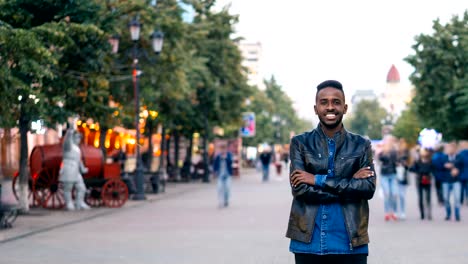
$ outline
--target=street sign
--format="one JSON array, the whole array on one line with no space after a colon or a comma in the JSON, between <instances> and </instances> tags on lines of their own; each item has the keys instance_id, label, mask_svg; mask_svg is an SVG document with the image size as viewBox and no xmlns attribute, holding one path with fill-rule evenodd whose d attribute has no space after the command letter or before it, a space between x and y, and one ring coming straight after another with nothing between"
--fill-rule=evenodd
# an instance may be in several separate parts
<instances>
[{"instance_id":1,"label":"street sign","mask_svg":"<svg viewBox=\"0 0 468 264\"><path fill-rule=\"evenodd\" d=\"M255 136L255 113L253 112L246 112L242 114L242 117L243 123L240 131L241 137L251 137Z\"/></svg>"}]
</instances>

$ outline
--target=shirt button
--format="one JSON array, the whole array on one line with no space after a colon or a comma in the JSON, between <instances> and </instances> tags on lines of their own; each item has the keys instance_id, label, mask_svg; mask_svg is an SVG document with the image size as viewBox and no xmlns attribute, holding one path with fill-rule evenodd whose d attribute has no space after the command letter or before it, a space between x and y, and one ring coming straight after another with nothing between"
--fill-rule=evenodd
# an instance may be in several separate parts
<instances>
[{"instance_id":1,"label":"shirt button","mask_svg":"<svg viewBox=\"0 0 468 264\"><path fill-rule=\"evenodd\" d=\"M329 154L330 156L333 155L333 152L330 152Z\"/></svg>"},{"instance_id":2,"label":"shirt button","mask_svg":"<svg viewBox=\"0 0 468 264\"><path fill-rule=\"evenodd\" d=\"M324 236L325 236L325 232L322 232L321 235Z\"/></svg>"},{"instance_id":3,"label":"shirt button","mask_svg":"<svg viewBox=\"0 0 468 264\"><path fill-rule=\"evenodd\" d=\"M331 173L331 171L332 170L328 169L328 173Z\"/></svg>"},{"instance_id":4,"label":"shirt button","mask_svg":"<svg viewBox=\"0 0 468 264\"><path fill-rule=\"evenodd\" d=\"M327 215L323 215L323 219L327 219Z\"/></svg>"}]
</instances>

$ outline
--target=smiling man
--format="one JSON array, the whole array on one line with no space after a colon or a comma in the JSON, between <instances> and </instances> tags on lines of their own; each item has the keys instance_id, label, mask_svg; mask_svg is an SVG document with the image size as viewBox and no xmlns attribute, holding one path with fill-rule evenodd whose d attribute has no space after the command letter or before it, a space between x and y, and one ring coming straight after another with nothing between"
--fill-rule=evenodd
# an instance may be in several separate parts
<instances>
[{"instance_id":1,"label":"smiling man","mask_svg":"<svg viewBox=\"0 0 468 264\"><path fill-rule=\"evenodd\" d=\"M292 138L290 149L290 182L292 190L293 199L286 236L291 239L290 250L295 256L296 264L307 263L350 263L354 264L367 263L369 237L368 230L369 211L368 202L374 195L376 178L373 162L370 141L360 136L346 131L342 124L342 119L347 110L342 84L337 81L327 80L317 86L316 103L314 110L320 121L319 125L315 129Z\"/></svg>"}]
</instances>

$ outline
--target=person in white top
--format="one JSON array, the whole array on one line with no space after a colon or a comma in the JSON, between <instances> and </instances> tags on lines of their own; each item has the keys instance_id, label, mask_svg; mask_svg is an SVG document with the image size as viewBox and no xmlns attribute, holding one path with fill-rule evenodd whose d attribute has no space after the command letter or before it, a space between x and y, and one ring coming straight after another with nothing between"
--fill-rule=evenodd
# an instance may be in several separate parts
<instances>
[{"instance_id":1,"label":"person in white top","mask_svg":"<svg viewBox=\"0 0 468 264\"><path fill-rule=\"evenodd\" d=\"M63 184L64 190L64 196L67 210L83 209L87 209L91 208L84 201L86 189L83 179L82 174L86 174L88 170L83 163L81 159L81 151L79 145L81 138L81 134L75 130L73 124L70 129L66 133L63 144L63 158L59 174L59 181ZM75 201L73 203L72 193L73 187L75 187L76 193Z\"/></svg>"}]
</instances>

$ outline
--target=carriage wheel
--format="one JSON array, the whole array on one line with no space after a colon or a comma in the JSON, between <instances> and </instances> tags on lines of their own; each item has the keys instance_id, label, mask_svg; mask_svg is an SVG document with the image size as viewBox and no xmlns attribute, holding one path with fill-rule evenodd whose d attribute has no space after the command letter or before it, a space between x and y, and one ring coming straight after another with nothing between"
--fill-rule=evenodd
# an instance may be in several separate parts
<instances>
[{"instance_id":1,"label":"carriage wheel","mask_svg":"<svg viewBox=\"0 0 468 264\"><path fill-rule=\"evenodd\" d=\"M38 193L42 192L43 201L42 202L42 207L49 209L61 209L65 207L65 202L63 193L63 189L58 179L59 175L58 169L50 168L43 168L38 174L38 176L33 185L33 192L37 195L41 195Z\"/></svg>"},{"instance_id":2,"label":"carriage wheel","mask_svg":"<svg viewBox=\"0 0 468 264\"><path fill-rule=\"evenodd\" d=\"M31 207L40 207L42 204L43 200L43 196L42 191L38 191L37 193L33 191L33 183L34 179L29 179L28 181L29 191L28 195L29 205ZM19 179L19 174L20 173L16 172L13 178L12 185L12 189L14 196L15 197L18 202L19 200L19 184L17 183Z\"/></svg>"},{"instance_id":3,"label":"carriage wheel","mask_svg":"<svg viewBox=\"0 0 468 264\"><path fill-rule=\"evenodd\" d=\"M106 182L102 188L101 195L102 199L104 203L107 207L115 208L123 206L123 205L128 199L128 188L124 182L120 180L112 179Z\"/></svg>"},{"instance_id":4,"label":"carriage wheel","mask_svg":"<svg viewBox=\"0 0 468 264\"><path fill-rule=\"evenodd\" d=\"M102 205L103 204L103 200L101 199L101 195L102 189L97 187L93 187L89 189L88 190L85 199L86 203L92 207L98 207Z\"/></svg>"}]
</instances>

